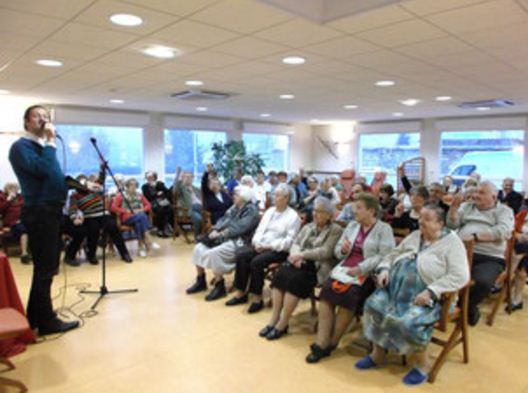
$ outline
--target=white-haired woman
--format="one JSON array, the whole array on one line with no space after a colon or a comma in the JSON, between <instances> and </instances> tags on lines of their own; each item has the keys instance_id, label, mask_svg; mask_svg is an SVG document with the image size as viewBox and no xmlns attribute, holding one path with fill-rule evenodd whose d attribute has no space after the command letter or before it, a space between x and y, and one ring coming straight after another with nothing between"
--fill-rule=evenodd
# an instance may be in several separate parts
<instances>
[{"instance_id":1,"label":"white-haired woman","mask_svg":"<svg viewBox=\"0 0 528 393\"><path fill-rule=\"evenodd\" d=\"M215 278L215 284L213 289L205 298L209 301L216 300L227 295L223 276L231 272L235 267L235 251L239 248L250 243L251 237L258 223L259 212L257 206L250 201L252 193L248 186L236 186L234 193L234 204L216 224L208 234L195 246L192 257L192 261L196 266L198 275L196 281L186 292L190 294L198 293L207 289L205 269L211 269Z\"/></svg>"},{"instance_id":2,"label":"white-haired woman","mask_svg":"<svg viewBox=\"0 0 528 393\"><path fill-rule=\"evenodd\" d=\"M248 302L248 291L252 296L252 302L248 310L249 314L260 311L263 307L262 297L265 275L265 269L272 263L285 261L288 256L288 252L300 227L300 219L295 210L288 206L290 193L288 185L281 183L275 189L275 206L266 211L253 237L251 246L243 247L237 251L236 260L236 269L234 285L237 291L234 297L226 303L228 307Z\"/></svg>"},{"instance_id":3,"label":"white-haired woman","mask_svg":"<svg viewBox=\"0 0 528 393\"><path fill-rule=\"evenodd\" d=\"M290 249L290 253L287 262L283 263L274 278L272 284L272 301L273 306L271 318L267 325L260 331L259 335L270 340L278 339L287 332L290 318L301 299L305 299L309 297L318 281L318 272L320 284L325 281L331 269L337 262L334 256L334 248L342 232L342 228L331 221L335 211L331 202L326 198L318 197L314 202L313 216L315 221L304 226L297 236Z\"/></svg>"}]
</instances>

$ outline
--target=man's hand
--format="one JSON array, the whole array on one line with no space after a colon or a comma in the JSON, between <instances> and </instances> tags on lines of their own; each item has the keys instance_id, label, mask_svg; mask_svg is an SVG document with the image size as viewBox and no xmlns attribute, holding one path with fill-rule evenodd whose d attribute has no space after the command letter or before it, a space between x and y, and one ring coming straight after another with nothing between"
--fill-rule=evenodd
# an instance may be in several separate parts
<instances>
[{"instance_id":1,"label":"man's hand","mask_svg":"<svg viewBox=\"0 0 528 393\"><path fill-rule=\"evenodd\" d=\"M432 297L430 292L428 290L424 290L415 297L414 304L420 306L426 306L430 305L432 301Z\"/></svg>"},{"instance_id":2,"label":"man's hand","mask_svg":"<svg viewBox=\"0 0 528 393\"><path fill-rule=\"evenodd\" d=\"M259 253L259 254L272 249L271 248L270 246L261 245L257 245L255 248L256 252Z\"/></svg>"},{"instance_id":3,"label":"man's hand","mask_svg":"<svg viewBox=\"0 0 528 393\"><path fill-rule=\"evenodd\" d=\"M83 221L84 221L82 217L77 217L73 220L73 224L76 226L78 226L82 225Z\"/></svg>"},{"instance_id":4,"label":"man's hand","mask_svg":"<svg viewBox=\"0 0 528 393\"><path fill-rule=\"evenodd\" d=\"M389 271L387 270L382 270L377 276L377 283L379 287L385 287L388 285L389 279Z\"/></svg>"},{"instance_id":5,"label":"man's hand","mask_svg":"<svg viewBox=\"0 0 528 393\"><path fill-rule=\"evenodd\" d=\"M293 264L298 261L301 260L302 262L303 258L302 254L290 254L288 258L288 261Z\"/></svg>"},{"instance_id":6,"label":"man's hand","mask_svg":"<svg viewBox=\"0 0 528 393\"><path fill-rule=\"evenodd\" d=\"M347 239L346 239L343 244L341 248L341 254L343 255L345 255L349 254L352 248L352 246L351 242Z\"/></svg>"},{"instance_id":7,"label":"man's hand","mask_svg":"<svg viewBox=\"0 0 528 393\"><path fill-rule=\"evenodd\" d=\"M46 122L42 127L44 131L44 136L47 140L49 142L55 142L56 135L56 131L54 125L50 122Z\"/></svg>"},{"instance_id":8,"label":"man's hand","mask_svg":"<svg viewBox=\"0 0 528 393\"><path fill-rule=\"evenodd\" d=\"M463 195L460 193L458 193L454 195L451 202L450 209L452 209L455 211L457 211L460 206L463 202Z\"/></svg>"},{"instance_id":9,"label":"man's hand","mask_svg":"<svg viewBox=\"0 0 528 393\"><path fill-rule=\"evenodd\" d=\"M405 210L405 208L403 202L400 202L395 208L395 210L394 217L399 218L402 216Z\"/></svg>"}]
</instances>

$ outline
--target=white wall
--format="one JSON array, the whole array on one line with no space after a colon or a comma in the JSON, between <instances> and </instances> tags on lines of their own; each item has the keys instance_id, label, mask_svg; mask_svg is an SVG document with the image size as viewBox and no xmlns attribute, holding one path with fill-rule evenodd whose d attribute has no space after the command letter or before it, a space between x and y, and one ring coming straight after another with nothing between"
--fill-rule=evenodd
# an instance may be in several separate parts
<instances>
[{"instance_id":1,"label":"white wall","mask_svg":"<svg viewBox=\"0 0 528 393\"><path fill-rule=\"evenodd\" d=\"M321 171L338 172L347 169L356 167L356 154L357 134L354 123L348 123L343 122L329 125L320 125L312 126L313 154L312 165L311 169Z\"/></svg>"}]
</instances>

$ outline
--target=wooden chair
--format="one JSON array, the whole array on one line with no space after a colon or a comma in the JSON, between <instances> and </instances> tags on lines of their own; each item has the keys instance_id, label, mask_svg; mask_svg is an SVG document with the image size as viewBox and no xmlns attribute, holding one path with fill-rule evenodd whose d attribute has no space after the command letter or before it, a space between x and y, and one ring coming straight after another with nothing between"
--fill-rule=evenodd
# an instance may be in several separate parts
<instances>
[{"instance_id":1,"label":"wooden chair","mask_svg":"<svg viewBox=\"0 0 528 393\"><path fill-rule=\"evenodd\" d=\"M5 340L15 338L25 332L30 327L25 317L13 308L2 308L0 311L0 340ZM28 390L26 386L20 381L0 376L0 386L8 386L18 388L20 392L27 392ZM15 367L12 362L5 358L0 357L0 363L8 367L4 370L1 373L15 369Z\"/></svg>"},{"instance_id":2,"label":"wooden chair","mask_svg":"<svg viewBox=\"0 0 528 393\"><path fill-rule=\"evenodd\" d=\"M512 267L512 260L515 241L515 232L513 232L511 238L507 241L505 253L505 263L506 267L505 271L500 274L496 281L496 285L502 285L498 296L494 299L491 313L487 317L486 323L489 327L493 325L496 314L501 306L506 300L506 310L509 315L512 311L512 298L511 300L512 282L514 273Z\"/></svg>"},{"instance_id":3,"label":"wooden chair","mask_svg":"<svg viewBox=\"0 0 528 393\"><path fill-rule=\"evenodd\" d=\"M452 331L447 340L433 335L431 343L438 345L442 348L430 371L428 381L433 384L438 373L442 367L449 353L460 344L462 343L464 364L469 362L468 333L468 315L469 293L471 282L468 282L464 287L457 292L444 293L441 300L442 306L440 320L435 324L434 329L445 334L448 330L448 326L453 325ZM473 255L474 240L469 241L464 241L469 267L471 270ZM455 303L458 296L458 304Z\"/></svg>"}]
</instances>

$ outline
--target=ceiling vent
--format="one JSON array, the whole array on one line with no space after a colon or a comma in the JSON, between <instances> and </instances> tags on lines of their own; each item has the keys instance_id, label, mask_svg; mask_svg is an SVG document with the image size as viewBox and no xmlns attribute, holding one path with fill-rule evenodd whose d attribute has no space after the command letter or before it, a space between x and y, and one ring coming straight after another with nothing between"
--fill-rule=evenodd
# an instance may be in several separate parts
<instances>
[{"instance_id":1,"label":"ceiling vent","mask_svg":"<svg viewBox=\"0 0 528 393\"><path fill-rule=\"evenodd\" d=\"M176 98L180 100L190 101L211 100L223 100L231 97L231 94L219 92L212 91L198 90L187 90L171 94L170 97Z\"/></svg>"},{"instance_id":2,"label":"ceiling vent","mask_svg":"<svg viewBox=\"0 0 528 393\"><path fill-rule=\"evenodd\" d=\"M461 108L469 109L486 108L505 108L514 106L515 104L514 102L506 99L493 99L491 100L485 100L469 102L464 102L458 105Z\"/></svg>"}]
</instances>

